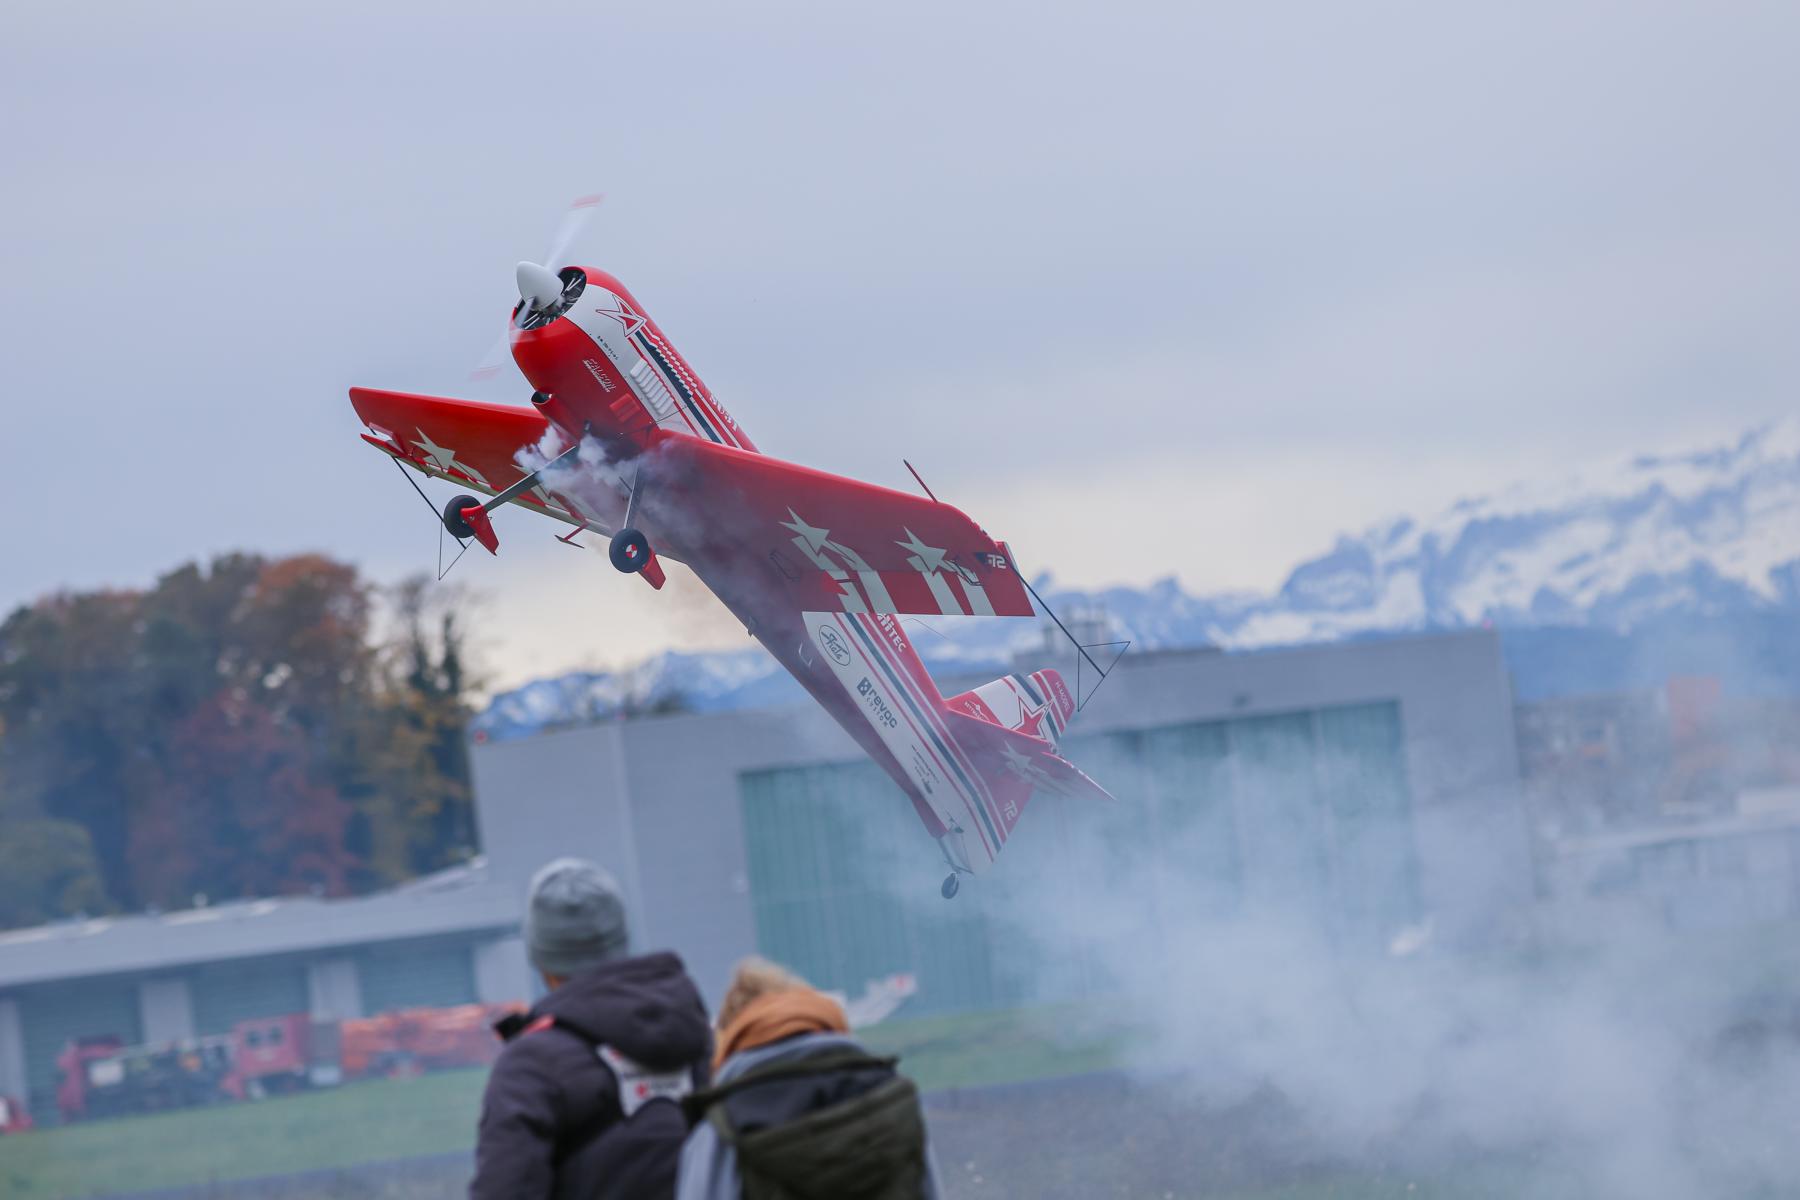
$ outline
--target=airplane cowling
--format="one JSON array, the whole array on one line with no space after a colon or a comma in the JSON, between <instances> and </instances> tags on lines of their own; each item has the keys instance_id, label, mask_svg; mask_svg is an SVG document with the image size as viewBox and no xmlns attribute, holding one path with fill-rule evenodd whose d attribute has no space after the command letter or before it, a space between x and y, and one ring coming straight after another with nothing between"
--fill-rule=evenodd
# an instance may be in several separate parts
<instances>
[{"instance_id":1,"label":"airplane cowling","mask_svg":"<svg viewBox=\"0 0 1800 1200\"><path fill-rule=\"evenodd\" d=\"M514 331L512 345L515 362L536 391L552 396L555 413L541 407L547 417L575 436L588 427L604 440L614 440L637 431L643 425L641 405L606 355L576 323L563 317L537 329Z\"/></svg>"}]
</instances>

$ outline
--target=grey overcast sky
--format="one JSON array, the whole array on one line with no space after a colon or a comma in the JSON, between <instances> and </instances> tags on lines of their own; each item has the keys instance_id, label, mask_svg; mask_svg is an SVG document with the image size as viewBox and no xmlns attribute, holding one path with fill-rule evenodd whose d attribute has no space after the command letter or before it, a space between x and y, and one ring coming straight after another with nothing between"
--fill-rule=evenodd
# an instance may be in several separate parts
<instances>
[{"instance_id":1,"label":"grey overcast sky","mask_svg":"<svg viewBox=\"0 0 1800 1200\"><path fill-rule=\"evenodd\" d=\"M0 521L0 606L62 587L144 584L177 562L233 548L329 551L386 580L433 560L433 532L417 499L358 435L344 392L351 383L524 401L516 372L484 386L466 381L512 301L512 262L538 255L569 198L602 190L608 200L572 257L617 271L768 452L901 487L901 455L1034 566L1083 584L1177 577L1190 589L1267 588L1339 531L1596 457L1715 441L1792 410L1800 381L1800 5L1789 3L850 4L8 3L0 10L0 407L9 516ZM503 559L458 568L487 598L491 667L498 681L680 645L741 642L685 581L657 597L518 515L501 520Z\"/></svg>"}]
</instances>

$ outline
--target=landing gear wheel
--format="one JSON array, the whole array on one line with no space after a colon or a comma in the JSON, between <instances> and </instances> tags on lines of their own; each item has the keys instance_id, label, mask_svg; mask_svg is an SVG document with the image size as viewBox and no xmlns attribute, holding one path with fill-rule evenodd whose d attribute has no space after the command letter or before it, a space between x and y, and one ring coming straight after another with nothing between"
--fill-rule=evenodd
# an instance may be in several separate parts
<instances>
[{"instance_id":1,"label":"landing gear wheel","mask_svg":"<svg viewBox=\"0 0 1800 1200\"><path fill-rule=\"evenodd\" d=\"M650 546L647 538L641 531L630 528L620 529L612 538L609 549L610 560L616 569L624 573L638 573L644 570L650 560Z\"/></svg>"},{"instance_id":2,"label":"landing gear wheel","mask_svg":"<svg viewBox=\"0 0 1800 1200\"><path fill-rule=\"evenodd\" d=\"M960 885L959 874L952 872L944 881L940 890L942 895L946 900L954 898L958 893Z\"/></svg>"},{"instance_id":3,"label":"landing gear wheel","mask_svg":"<svg viewBox=\"0 0 1800 1200\"><path fill-rule=\"evenodd\" d=\"M451 535L459 540L466 540L475 536L475 531L460 514L463 509L470 506L479 506L481 502L473 496L464 494L453 497L444 507L442 517L444 527Z\"/></svg>"}]
</instances>

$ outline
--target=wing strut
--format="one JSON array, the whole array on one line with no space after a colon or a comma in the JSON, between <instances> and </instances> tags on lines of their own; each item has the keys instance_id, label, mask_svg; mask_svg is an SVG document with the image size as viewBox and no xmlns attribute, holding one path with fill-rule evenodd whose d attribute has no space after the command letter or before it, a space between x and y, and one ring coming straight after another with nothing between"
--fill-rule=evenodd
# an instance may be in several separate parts
<instances>
[{"instance_id":1,"label":"wing strut","mask_svg":"<svg viewBox=\"0 0 1800 1200\"><path fill-rule=\"evenodd\" d=\"M1130 639L1088 643L1080 642L1036 591L1026 575L1018 571L1016 563L1011 563L1012 568L1039 609L1052 620L1078 653L1076 684L1077 712L1081 711L1114 669L1131 644ZM1096 673L1097 677L1092 687L1083 691L1083 662ZM1113 651L1106 666L1102 667L1089 650Z\"/></svg>"},{"instance_id":2,"label":"wing strut","mask_svg":"<svg viewBox=\"0 0 1800 1200\"><path fill-rule=\"evenodd\" d=\"M460 550L446 567L443 560L443 538L447 530L438 510L423 490L407 471L401 457L393 456L392 460L402 475L426 504L438 529L438 562L437 579L440 583L460 560L467 549L469 542L461 538L456 538Z\"/></svg>"},{"instance_id":3,"label":"wing strut","mask_svg":"<svg viewBox=\"0 0 1800 1200\"><path fill-rule=\"evenodd\" d=\"M480 506L484 512L489 512L519 495L536 487L543 473L576 454L581 444L577 442L566 449L540 467L519 479L495 495Z\"/></svg>"},{"instance_id":4,"label":"wing strut","mask_svg":"<svg viewBox=\"0 0 1800 1200\"><path fill-rule=\"evenodd\" d=\"M497 552L497 538L488 515L492 510L537 486L544 473L577 453L581 445L578 441L537 469L530 472L482 503L468 503L456 510L447 509L441 514L406 469L402 459L397 455L391 457L402 475L428 506L439 529L438 580L442 580L459 561L471 541L478 541L491 553ZM448 530L458 543L460 550L447 566L443 562L443 534ZM469 536L458 534L453 516L460 519L461 527ZM458 499L473 501L473 497L463 496Z\"/></svg>"},{"instance_id":5,"label":"wing strut","mask_svg":"<svg viewBox=\"0 0 1800 1200\"><path fill-rule=\"evenodd\" d=\"M577 442L540 467L525 475L484 502L465 504L455 512L462 525L492 554L497 554L498 539L489 515L497 507L536 487L545 472L578 452L581 443ZM445 521L456 532L455 526L447 511Z\"/></svg>"}]
</instances>

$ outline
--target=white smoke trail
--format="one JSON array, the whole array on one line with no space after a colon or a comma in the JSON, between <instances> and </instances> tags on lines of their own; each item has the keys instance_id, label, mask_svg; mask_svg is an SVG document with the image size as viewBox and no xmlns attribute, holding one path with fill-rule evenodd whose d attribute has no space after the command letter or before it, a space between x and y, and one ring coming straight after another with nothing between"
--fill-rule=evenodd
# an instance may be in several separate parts
<instances>
[{"instance_id":1,"label":"white smoke trail","mask_svg":"<svg viewBox=\"0 0 1800 1200\"><path fill-rule=\"evenodd\" d=\"M1007 969L1025 972L1040 996L1088 995L1083 1024L1059 1009L1056 1024L1080 1040L1129 1029L1140 1085L1218 1110L1278 1095L1301 1153L1354 1167L1399 1164L1452 1177L1476 1161L1527 1163L1529 1195L1634 1196L1657 1200L1790 1194L1800 1177L1800 1044L1790 1035L1733 1052L1726 1034L1768 973L1752 939L1734 949L1709 938L1682 940L1641 921L1621 916L1577 944L1559 934L1554 907L1539 908L1536 933L1516 944L1455 947L1429 943L1417 925L1379 947L1356 948L1329 932L1332 914L1274 898L1222 912L1218 883L1183 866L1217 857L1199 833L1166 837L1158 853L1108 827L1114 815L1042 811L1060 800L1038 797L994 874L966 888L1008 935ZM1268 764L1237 763L1241 803L1255 803ZM1473 842L1466 863L1436 863L1437 869L1482 869L1483 846ZM914 880L899 891L910 905L932 904Z\"/></svg>"}]
</instances>

